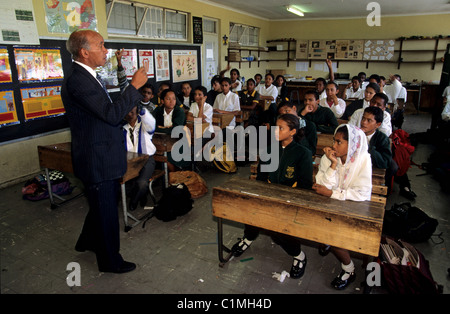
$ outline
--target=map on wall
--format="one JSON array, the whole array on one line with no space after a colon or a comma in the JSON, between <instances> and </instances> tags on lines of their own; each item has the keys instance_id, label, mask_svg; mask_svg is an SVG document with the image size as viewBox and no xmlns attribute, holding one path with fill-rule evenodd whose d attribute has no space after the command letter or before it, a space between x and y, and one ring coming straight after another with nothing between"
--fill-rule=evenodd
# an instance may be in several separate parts
<instances>
[{"instance_id":1,"label":"map on wall","mask_svg":"<svg viewBox=\"0 0 450 314\"><path fill-rule=\"evenodd\" d=\"M364 40L336 40L336 59L347 60L362 60L363 56L364 46Z\"/></svg>"},{"instance_id":2,"label":"map on wall","mask_svg":"<svg viewBox=\"0 0 450 314\"><path fill-rule=\"evenodd\" d=\"M95 13L94 0L44 0L45 16L47 27L49 33L71 33L76 30L81 29L97 30L97 21Z\"/></svg>"},{"instance_id":3,"label":"map on wall","mask_svg":"<svg viewBox=\"0 0 450 314\"><path fill-rule=\"evenodd\" d=\"M395 40L366 40L364 44L364 60L392 60L394 54L394 50Z\"/></svg>"},{"instance_id":4,"label":"map on wall","mask_svg":"<svg viewBox=\"0 0 450 314\"><path fill-rule=\"evenodd\" d=\"M180 82L184 81L197 80L198 78L197 52L196 50L195 50L172 50L172 68L173 82Z\"/></svg>"}]
</instances>

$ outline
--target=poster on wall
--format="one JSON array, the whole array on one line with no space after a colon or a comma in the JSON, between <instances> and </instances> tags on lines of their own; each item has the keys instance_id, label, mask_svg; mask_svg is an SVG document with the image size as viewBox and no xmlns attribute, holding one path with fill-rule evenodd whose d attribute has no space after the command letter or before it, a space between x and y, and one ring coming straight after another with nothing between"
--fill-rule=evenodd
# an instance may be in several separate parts
<instances>
[{"instance_id":1,"label":"poster on wall","mask_svg":"<svg viewBox=\"0 0 450 314\"><path fill-rule=\"evenodd\" d=\"M25 88L21 88L22 101L25 117L25 121L40 118L50 117L52 116L61 115L65 113L65 109L60 95L61 93L61 86L43 86L41 87Z\"/></svg>"},{"instance_id":2,"label":"poster on wall","mask_svg":"<svg viewBox=\"0 0 450 314\"><path fill-rule=\"evenodd\" d=\"M336 40L336 59L341 60L362 60L363 56L364 42L363 40Z\"/></svg>"},{"instance_id":3,"label":"poster on wall","mask_svg":"<svg viewBox=\"0 0 450 314\"><path fill-rule=\"evenodd\" d=\"M107 59L105 65L101 67L97 67L96 71L101 77L105 83L106 87L109 92L116 92L120 91L117 75L117 70L118 66L117 59L115 53L118 49L107 49ZM123 49L121 61L126 74L127 78L131 78L137 69L138 64L137 55L137 49Z\"/></svg>"},{"instance_id":4,"label":"poster on wall","mask_svg":"<svg viewBox=\"0 0 450 314\"><path fill-rule=\"evenodd\" d=\"M16 0L12 1L0 1L0 10L1 14L0 25L0 43L5 44L20 44L35 45L40 43L35 18L32 0Z\"/></svg>"},{"instance_id":5,"label":"poster on wall","mask_svg":"<svg viewBox=\"0 0 450 314\"><path fill-rule=\"evenodd\" d=\"M363 59L366 60L380 60L378 61L392 60L394 56L394 50L395 40L366 40L364 44L364 54Z\"/></svg>"},{"instance_id":6,"label":"poster on wall","mask_svg":"<svg viewBox=\"0 0 450 314\"><path fill-rule=\"evenodd\" d=\"M192 18L193 20L193 43L196 44L203 44L203 33L202 18L193 16Z\"/></svg>"},{"instance_id":7,"label":"poster on wall","mask_svg":"<svg viewBox=\"0 0 450 314\"><path fill-rule=\"evenodd\" d=\"M76 30L81 29L88 29L97 31L97 22L94 5L94 0L45 0L44 2L45 15L45 19L49 33L71 33Z\"/></svg>"},{"instance_id":8,"label":"poster on wall","mask_svg":"<svg viewBox=\"0 0 450 314\"><path fill-rule=\"evenodd\" d=\"M8 52L6 47L0 47L0 83L8 83L12 82L12 78L10 65Z\"/></svg>"},{"instance_id":9,"label":"poster on wall","mask_svg":"<svg viewBox=\"0 0 450 314\"><path fill-rule=\"evenodd\" d=\"M155 50L155 56L156 64L155 62L156 74L156 81L163 81L170 80L169 56L169 51L167 50Z\"/></svg>"},{"instance_id":10,"label":"poster on wall","mask_svg":"<svg viewBox=\"0 0 450 314\"><path fill-rule=\"evenodd\" d=\"M139 50L139 67L143 67L146 69L147 77L149 78L153 78L154 76L154 67L153 54L153 50Z\"/></svg>"},{"instance_id":11,"label":"poster on wall","mask_svg":"<svg viewBox=\"0 0 450 314\"><path fill-rule=\"evenodd\" d=\"M37 48L17 47L14 48L15 62L18 74L18 78L21 83L26 82L41 81L56 80L63 79L63 72L61 54L59 48Z\"/></svg>"},{"instance_id":12,"label":"poster on wall","mask_svg":"<svg viewBox=\"0 0 450 314\"><path fill-rule=\"evenodd\" d=\"M329 59L335 59L336 47L336 40L310 40L309 42L308 53L308 58L311 59L320 59L324 60L328 58Z\"/></svg>"},{"instance_id":13,"label":"poster on wall","mask_svg":"<svg viewBox=\"0 0 450 314\"><path fill-rule=\"evenodd\" d=\"M18 120L17 112L14 100L13 90L2 90L4 91L0 91L0 127L4 127L4 126L16 124L20 123Z\"/></svg>"},{"instance_id":14,"label":"poster on wall","mask_svg":"<svg viewBox=\"0 0 450 314\"><path fill-rule=\"evenodd\" d=\"M173 82L180 82L184 81L197 80L198 78L197 52L196 50L195 50L172 50L172 68Z\"/></svg>"},{"instance_id":15,"label":"poster on wall","mask_svg":"<svg viewBox=\"0 0 450 314\"><path fill-rule=\"evenodd\" d=\"M307 59L308 57L308 41L304 40L305 41L297 40L296 45L296 59Z\"/></svg>"}]
</instances>

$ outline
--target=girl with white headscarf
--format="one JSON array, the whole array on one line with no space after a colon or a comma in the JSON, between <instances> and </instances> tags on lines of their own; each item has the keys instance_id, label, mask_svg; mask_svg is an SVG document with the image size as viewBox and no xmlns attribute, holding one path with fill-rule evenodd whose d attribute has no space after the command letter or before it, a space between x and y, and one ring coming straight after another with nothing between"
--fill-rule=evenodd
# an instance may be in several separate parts
<instances>
[{"instance_id":1,"label":"girl with white headscarf","mask_svg":"<svg viewBox=\"0 0 450 314\"><path fill-rule=\"evenodd\" d=\"M319 194L340 200L344 200L363 201L371 199L372 181L372 166L366 137L363 131L354 125L346 124L342 124L335 129L333 147L324 147L324 154L321 159L318 172L316 176L316 182L312 188ZM335 288L341 290L348 286L355 278L354 265L347 250L333 247L332 251L341 263L342 271L331 283Z\"/></svg>"}]
</instances>

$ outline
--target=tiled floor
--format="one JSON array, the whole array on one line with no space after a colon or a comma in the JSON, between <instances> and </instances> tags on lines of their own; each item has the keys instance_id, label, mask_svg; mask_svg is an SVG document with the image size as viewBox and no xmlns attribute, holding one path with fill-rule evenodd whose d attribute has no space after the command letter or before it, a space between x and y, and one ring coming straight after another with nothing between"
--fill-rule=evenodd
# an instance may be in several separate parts
<instances>
[{"instance_id":1,"label":"tiled floor","mask_svg":"<svg viewBox=\"0 0 450 314\"><path fill-rule=\"evenodd\" d=\"M361 256L354 255L354 261L357 266L357 280L344 291L336 291L329 284L340 270L340 266L333 254L323 257L318 254L317 244L305 242L303 249L308 257L308 264L304 277L298 280L288 278L282 283L271 277L273 272L289 271L292 259L266 235L262 234L243 255L228 262L223 268L219 266L217 243L217 224L211 213L211 189L233 176L249 177L250 167L240 167L237 174L227 175L213 169L200 173L208 183L209 193L195 201L193 211L171 222L162 222L154 218L147 222L145 228L137 227L126 233L121 228L121 252L124 258L137 264L137 270L124 274L99 273L95 257L91 252L77 253L74 247L88 209L85 198L79 198L55 210L50 210L49 200L34 202L23 200L21 193L23 183L0 190L1 284L2 294L189 294L359 294L363 292L359 283L365 280ZM450 196L442 192L438 183L429 175L422 175L424 171L415 166L409 170L412 187L418 196L414 203L439 221L437 232L442 232L443 243L437 244L430 240L415 245L430 262L430 267L435 280L444 287L444 293L450 293L450 284L447 270L450 266L449 206ZM425 132L430 124L430 116L424 113L419 115L407 115L404 128L408 133ZM81 286L69 287L66 281L66 268L69 262L78 262L81 267ZM227 222L224 227L225 244L230 247L243 234L243 225ZM414 163L420 164L426 161L433 147L420 142L413 156ZM398 187L389 198L387 208L393 204L406 201L403 197L398 196ZM372 293L384 293L383 288L377 288ZM73 185L78 182L71 176Z\"/></svg>"}]
</instances>

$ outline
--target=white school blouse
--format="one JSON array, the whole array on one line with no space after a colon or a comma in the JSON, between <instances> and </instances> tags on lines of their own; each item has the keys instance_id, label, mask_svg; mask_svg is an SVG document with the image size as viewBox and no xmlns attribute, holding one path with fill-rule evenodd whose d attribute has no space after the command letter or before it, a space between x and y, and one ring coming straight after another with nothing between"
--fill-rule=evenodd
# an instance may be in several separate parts
<instances>
[{"instance_id":1,"label":"white school blouse","mask_svg":"<svg viewBox=\"0 0 450 314\"><path fill-rule=\"evenodd\" d=\"M212 123L213 112L213 108L210 104L206 103L203 106L203 114L206 116L205 121L210 124L209 125L208 130L213 134L214 130ZM192 103L189 112L196 118L203 118L198 116L199 114L199 107L197 103Z\"/></svg>"},{"instance_id":2,"label":"white school blouse","mask_svg":"<svg viewBox=\"0 0 450 314\"><path fill-rule=\"evenodd\" d=\"M331 109L337 119L340 118L343 114L346 108L346 102L342 99L338 98L338 105L333 104L331 107L329 106L326 98L322 99L321 98L319 105L323 107L326 107Z\"/></svg>"},{"instance_id":3,"label":"white school blouse","mask_svg":"<svg viewBox=\"0 0 450 314\"><path fill-rule=\"evenodd\" d=\"M273 98L272 103L275 103L278 96L278 90L276 86L274 85L273 84L266 88L265 84L260 84L258 85L259 89L257 90L261 97L262 96L272 96Z\"/></svg>"},{"instance_id":4,"label":"white school blouse","mask_svg":"<svg viewBox=\"0 0 450 314\"><path fill-rule=\"evenodd\" d=\"M236 93L229 91L226 95L222 93L218 94L215 100L213 107L213 109L217 109L225 111L240 111L240 102L239 97ZM232 121L230 123L227 128L234 128L236 124L235 120L235 116Z\"/></svg>"},{"instance_id":5,"label":"white school blouse","mask_svg":"<svg viewBox=\"0 0 450 314\"><path fill-rule=\"evenodd\" d=\"M337 158L338 162L335 170L330 168L331 162L324 153L320 161L319 168L316 178L316 183L322 185L332 190L331 198L342 200L364 201L371 199L372 166L370 157L367 153L368 158L363 161L361 165L357 176L355 176L348 189L342 190L339 187L339 182L343 179L344 173L344 167L339 157Z\"/></svg>"},{"instance_id":6,"label":"white school blouse","mask_svg":"<svg viewBox=\"0 0 450 314\"><path fill-rule=\"evenodd\" d=\"M364 97L364 90L360 88L355 92L353 88L354 87L349 87L351 88L347 88L345 92L346 94L347 99L352 98L363 99Z\"/></svg>"}]
</instances>

